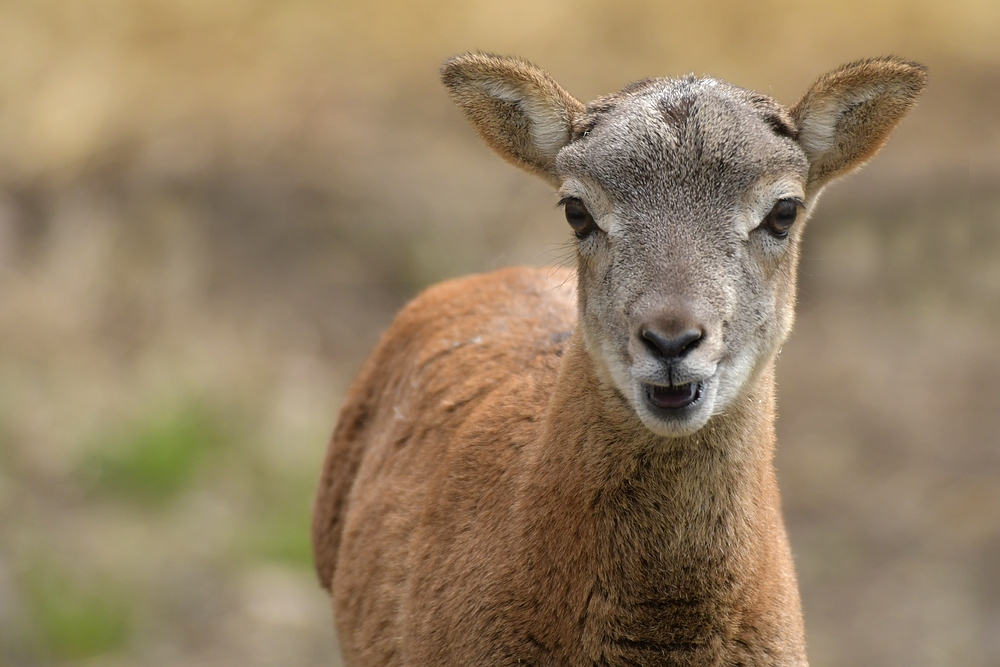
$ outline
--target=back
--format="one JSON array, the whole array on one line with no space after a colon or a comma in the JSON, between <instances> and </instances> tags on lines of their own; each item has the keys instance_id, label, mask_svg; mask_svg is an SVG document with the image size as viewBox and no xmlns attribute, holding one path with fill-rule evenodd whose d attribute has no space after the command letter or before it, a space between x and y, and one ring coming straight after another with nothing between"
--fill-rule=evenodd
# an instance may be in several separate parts
<instances>
[{"instance_id":1,"label":"back","mask_svg":"<svg viewBox=\"0 0 1000 667\"><path fill-rule=\"evenodd\" d=\"M360 372L348 394L327 454L316 503L313 526L314 551L321 582L333 592L343 641L377 651L379 642L392 642L392 633L376 627L364 628L361 619L392 618L399 612L399 595L410 575L406 557L421 525L462 522L463 513L447 500L435 501L434 492L449 486L442 475L468 474L463 486L477 491L461 501L474 505L501 491L513 473L521 446L534 440L553 389L563 352L575 325L575 278L569 270L513 268L441 283L422 293L398 315ZM436 516L435 507L451 506L450 516ZM457 525L448 525L443 532L460 530Z\"/></svg>"}]
</instances>

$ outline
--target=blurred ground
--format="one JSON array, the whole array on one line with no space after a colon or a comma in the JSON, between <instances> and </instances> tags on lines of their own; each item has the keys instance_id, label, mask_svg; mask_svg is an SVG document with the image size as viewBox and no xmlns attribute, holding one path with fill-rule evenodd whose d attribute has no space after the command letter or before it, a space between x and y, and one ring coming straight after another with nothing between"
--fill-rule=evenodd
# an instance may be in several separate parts
<instances>
[{"instance_id":1,"label":"blurred ground","mask_svg":"<svg viewBox=\"0 0 1000 667\"><path fill-rule=\"evenodd\" d=\"M779 472L802 588L812 663L817 667L1000 665L1000 115L1000 4L846 0L834 8L795 2L670 4L632 1L390 2L93 0L89 3L10 1L0 4L0 665L338 665L329 608L312 575L307 536L309 505L325 442L347 384L395 310L419 289L441 278L516 263L564 262L568 232L548 188L490 155L448 102L435 73L443 57L471 48L523 55L548 69L571 92L587 100L645 76L710 73L792 103L819 73L856 58L892 52L930 64L932 82L924 100L869 169L829 190L807 236L797 330L780 360Z\"/></svg>"}]
</instances>

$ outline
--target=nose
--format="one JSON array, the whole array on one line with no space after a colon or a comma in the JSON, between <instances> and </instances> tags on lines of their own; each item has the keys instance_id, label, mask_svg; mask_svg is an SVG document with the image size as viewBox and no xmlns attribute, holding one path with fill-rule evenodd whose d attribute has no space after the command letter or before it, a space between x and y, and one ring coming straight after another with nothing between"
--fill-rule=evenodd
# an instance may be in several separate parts
<instances>
[{"instance_id":1,"label":"nose","mask_svg":"<svg viewBox=\"0 0 1000 667\"><path fill-rule=\"evenodd\" d=\"M640 337L648 349L656 356L663 359L677 358L685 355L697 346L704 336L704 329L687 318L668 317L655 320L643 325L640 329Z\"/></svg>"}]
</instances>

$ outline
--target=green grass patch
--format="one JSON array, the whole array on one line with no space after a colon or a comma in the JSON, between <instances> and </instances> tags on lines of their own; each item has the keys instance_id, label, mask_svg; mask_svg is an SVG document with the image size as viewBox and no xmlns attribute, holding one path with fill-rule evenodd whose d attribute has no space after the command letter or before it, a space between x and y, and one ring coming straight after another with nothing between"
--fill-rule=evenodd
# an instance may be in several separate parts
<instances>
[{"instance_id":1,"label":"green grass patch","mask_svg":"<svg viewBox=\"0 0 1000 667\"><path fill-rule=\"evenodd\" d=\"M50 566L36 566L27 572L23 580L23 592L32 628L32 634L41 655L60 661L80 660L120 649L125 646L131 635L131 612L123 594L107 582L92 581L84 585L74 580L65 573Z\"/></svg>"},{"instance_id":2,"label":"green grass patch","mask_svg":"<svg viewBox=\"0 0 1000 667\"><path fill-rule=\"evenodd\" d=\"M254 555L260 558L298 567L309 568L313 566L313 560L310 537L310 516L308 511L292 513L284 516L277 514L266 518L258 524L255 537L252 542L251 550Z\"/></svg>"},{"instance_id":3,"label":"green grass patch","mask_svg":"<svg viewBox=\"0 0 1000 667\"><path fill-rule=\"evenodd\" d=\"M143 503L158 503L175 496L190 486L195 475L208 454L228 441L219 417L202 405L196 404L131 424L110 438L108 444L92 453L83 465L83 473L92 487L101 492L123 496Z\"/></svg>"},{"instance_id":4,"label":"green grass patch","mask_svg":"<svg viewBox=\"0 0 1000 667\"><path fill-rule=\"evenodd\" d=\"M311 568L313 564L310 532L311 520L311 510L315 481L312 477L305 479L300 476L283 476L276 478L267 479L260 490L258 511L252 521L248 538L244 543L246 554L253 558L277 562L294 567Z\"/></svg>"}]
</instances>

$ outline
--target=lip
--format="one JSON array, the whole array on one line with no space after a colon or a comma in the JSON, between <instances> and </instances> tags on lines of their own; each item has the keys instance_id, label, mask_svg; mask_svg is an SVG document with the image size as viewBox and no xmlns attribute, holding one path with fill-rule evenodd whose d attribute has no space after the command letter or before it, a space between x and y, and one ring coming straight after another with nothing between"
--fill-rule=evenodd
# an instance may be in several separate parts
<instances>
[{"instance_id":1,"label":"lip","mask_svg":"<svg viewBox=\"0 0 1000 667\"><path fill-rule=\"evenodd\" d=\"M656 409L669 413L680 411L698 402L702 395L702 382L693 382L682 385L668 386L653 385L649 384L645 385L645 393L646 401Z\"/></svg>"}]
</instances>

